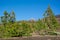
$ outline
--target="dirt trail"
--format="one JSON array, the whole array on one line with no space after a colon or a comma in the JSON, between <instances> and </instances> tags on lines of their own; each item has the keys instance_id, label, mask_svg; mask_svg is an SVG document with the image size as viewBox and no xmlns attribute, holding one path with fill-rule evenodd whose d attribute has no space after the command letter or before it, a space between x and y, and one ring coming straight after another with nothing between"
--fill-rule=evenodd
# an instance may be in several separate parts
<instances>
[{"instance_id":1,"label":"dirt trail","mask_svg":"<svg viewBox=\"0 0 60 40\"><path fill-rule=\"evenodd\" d=\"M0 40L60 40L60 36L37 36L33 37L19 37L7 38L6 39L0 38Z\"/></svg>"}]
</instances>

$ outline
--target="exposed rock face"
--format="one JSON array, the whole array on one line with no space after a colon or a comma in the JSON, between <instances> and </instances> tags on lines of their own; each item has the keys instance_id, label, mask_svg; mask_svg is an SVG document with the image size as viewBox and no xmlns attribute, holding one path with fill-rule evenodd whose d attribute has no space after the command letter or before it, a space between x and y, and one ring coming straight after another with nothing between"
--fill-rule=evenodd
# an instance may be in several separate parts
<instances>
[{"instance_id":1,"label":"exposed rock face","mask_svg":"<svg viewBox=\"0 0 60 40\"><path fill-rule=\"evenodd\" d=\"M60 23L60 15L57 15L56 17L59 23Z\"/></svg>"}]
</instances>

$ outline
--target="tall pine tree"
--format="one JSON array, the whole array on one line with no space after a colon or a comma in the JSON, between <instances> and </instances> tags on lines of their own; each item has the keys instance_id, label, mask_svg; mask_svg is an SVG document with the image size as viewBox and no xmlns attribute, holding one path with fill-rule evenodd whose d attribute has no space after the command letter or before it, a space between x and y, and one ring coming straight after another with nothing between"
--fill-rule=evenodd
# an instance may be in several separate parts
<instances>
[{"instance_id":1,"label":"tall pine tree","mask_svg":"<svg viewBox=\"0 0 60 40\"><path fill-rule=\"evenodd\" d=\"M51 9L49 5L48 7L44 14L45 20L45 22L49 28L50 29L54 30L58 27L58 23L54 15L54 14Z\"/></svg>"},{"instance_id":2,"label":"tall pine tree","mask_svg":"<svg viewBox=\"0 0 60 40\"><path fill-rule=\"evenodd\" d=\"M16 20L14 11L13 10L10 14L10 20L13 24Z\"/></svg>"},{"instance_id":3,"label":"tall pine tree","mask_svg":"<svg viewBox=\"0 0 60 40\"><path fill-rule=\"evenodd\" d=\"M7 24L8 20L8 15L7 11L4 11L4 16L1 16L1 21L4 26Z\"/></svg>"}]
</instances>

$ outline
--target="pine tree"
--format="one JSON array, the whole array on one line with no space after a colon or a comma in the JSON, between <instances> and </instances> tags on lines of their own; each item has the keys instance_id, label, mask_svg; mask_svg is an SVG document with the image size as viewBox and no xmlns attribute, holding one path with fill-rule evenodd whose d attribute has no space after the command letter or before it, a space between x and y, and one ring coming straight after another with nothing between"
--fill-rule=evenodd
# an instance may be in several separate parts
<instances>
[{"instance_id":1,"label":"pine tree","mask_svg":"<svg viewBox=\"0 0 60 40\"><path fill-rule=\"evenodd\" d=\"M49 5L48 7L44 14L45 20L45 22L49 28L50 29L54 30L58 27L58 23L50 7Z\"/></svg>"},{"instance_id":2,"label":"pine tree","mask_svg":"<svg viewBox=\"0 0 60 40\"><path fill-rule=\"evenodd\" d=\"M10 20L13 24L16 20L14 11L13 10L10 15Z\"/></svg>"},{"instance_id":3,"label":"pine tree","mask_svg":"<svg viewBox=\"0 0 60 40\"><path fill-rule=\"evenodd\" d=\"M7 11L4 11L4 19L7 24L8 21L8 15Z\"/></svg>"}]
</instances>

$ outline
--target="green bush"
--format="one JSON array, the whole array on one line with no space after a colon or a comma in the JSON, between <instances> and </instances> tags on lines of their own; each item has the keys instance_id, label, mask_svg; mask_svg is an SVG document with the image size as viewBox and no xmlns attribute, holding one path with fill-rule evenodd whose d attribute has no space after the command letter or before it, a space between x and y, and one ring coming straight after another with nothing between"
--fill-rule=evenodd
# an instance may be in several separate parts
<instances>
[{"instance_id":1,"label":"green bush","mask_svg":"<svg viewBox=\"0 0 60 40\"><path fill-rule=\"evenodd\" d=\"M31 34L30 35L31 31L31 30L28 24L24 23L23 22L20 26L18 23L13 23L15 24L8 25L1 27L0 28L0 37L19 37L26 36L30 36Z\"/></svg>"}]
</instances>

